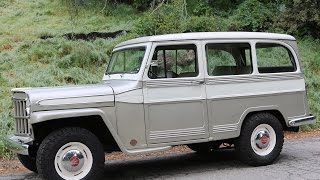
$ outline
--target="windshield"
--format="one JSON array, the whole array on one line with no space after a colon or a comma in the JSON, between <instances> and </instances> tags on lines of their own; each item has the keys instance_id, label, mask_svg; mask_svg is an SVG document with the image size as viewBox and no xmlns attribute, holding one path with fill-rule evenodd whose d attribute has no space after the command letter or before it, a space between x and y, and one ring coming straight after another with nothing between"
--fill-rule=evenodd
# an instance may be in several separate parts
<instances>
[{"instance_id":1,"label":"windshield","mask_svg":"<svg viewBox=\"0 0 320 180\"><path fill-rule=\"evenodd\" d=\"M135 74L139 72L140 68L145 52L145 47L140 47L138 48L134 48L126 49L114 52L111 57L106 73L107 74L115 74L119 73L123 74L127 73L131 74Z\"/></svg>"}]
</instances>

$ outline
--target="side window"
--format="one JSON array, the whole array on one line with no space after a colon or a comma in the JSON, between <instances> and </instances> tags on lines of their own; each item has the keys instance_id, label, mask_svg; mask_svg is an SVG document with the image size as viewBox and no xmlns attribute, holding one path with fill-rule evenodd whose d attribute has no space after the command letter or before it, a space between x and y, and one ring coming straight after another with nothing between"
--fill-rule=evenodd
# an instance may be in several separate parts
<instances>
[{"instance_id":1,"label":"side window","mask_svg":"<svg viewBox=\"0 0 320 180\"><path fill-rule=\"evenodd\" d=\"M295 62L293 56L289 50L285 47L281 45L277 44L267 43L257 43L256 46L257 57L258 71L261 73L271 73L288 72L292 72L296 71L296 67Z\"/></svg>"},{"instance_id":2,"label":"side window","mask_svg":"<svg viewBox=\"0 0 320 180\"><path fill-rule=\"evenodd\" d=\"M251 51L250 44L244 43L227 43L219 44L215 43L206 45L207 66L208 74L211 76L238 75L245 74L252 74L252 64Z\"/></svg>"},{"instance_id":3,"label":"side window","mask_svg":"<svg viewBox=\"0 0 320 180\"><path fill-rule=\"evenodd\" d=\"M197 56L196 45L175 45L173 46L159 46L155 49L151 63L148 73L148 77L152 79L167 78L195 77L198 75L198 69Z\"/></svg>"}]
</instances>

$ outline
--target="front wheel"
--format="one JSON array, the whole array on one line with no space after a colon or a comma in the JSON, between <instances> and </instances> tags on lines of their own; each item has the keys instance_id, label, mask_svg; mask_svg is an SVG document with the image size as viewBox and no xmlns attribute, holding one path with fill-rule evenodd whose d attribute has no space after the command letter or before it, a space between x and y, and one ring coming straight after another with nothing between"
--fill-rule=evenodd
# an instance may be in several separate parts
<instances>
[{"instance_id":1,"label":"front wheel","mask_svg":"<svg viewBox=\"0 0 320 180\"><path fill-rule=\"evenodd\" d=\"M50 179L96 179L101 173L103 169L104 165L104 153L102 145L96 136L89 131L85 129L79 128L65 128L53 132L46 137L41 143L37 153L37 158L36 162L38 171L41 176Z\"/></svg>"},{"instance_id":2,"label":"front wheel","mask_svg":"<svg viewBox=\"0 0 320 180\"><path fill-rule=\"evenodd\" d=\"M22 165L31 171L35 172L36 173L37 173L36 162L36 158L28 155L17 154L17 156Z\"/></svg>"},{"instance_id":3,"label":"front wheel","mask_svg":"<svg viewBox=\"0 0 320 180\"><path fill-rule=\"evenodd\" d=\"M246 119L242 126L241 134L236 143L236 149L239 154L240 160L245 163L252 166L257 166L268 165L274 162L279 155L282 149L284 139L282 126L278 119L273 115L269 113L258 113L251 116Z\"/></svg>"}]
</instances>

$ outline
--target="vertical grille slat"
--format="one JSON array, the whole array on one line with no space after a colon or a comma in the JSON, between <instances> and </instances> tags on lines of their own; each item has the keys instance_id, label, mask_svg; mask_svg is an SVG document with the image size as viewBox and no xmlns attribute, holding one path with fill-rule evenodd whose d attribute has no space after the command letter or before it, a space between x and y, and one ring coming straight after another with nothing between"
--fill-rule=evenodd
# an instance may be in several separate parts
<instances>
[{"instance_id":1,"label":"vertical grille slat","mask_svg":"<svg viewBox=\"0 0 320 180\"><path fill-rule=\"evenodd\" d=\"M16 117L18 113L17 112L17 108L16 110L17 104L16 100L15 102L14 100L14 117Z\"/></svg>"},{"instance_id":2,"label":"vertical grille slat","mask_svg":"<svg viewBox=\"0 0 320 180\"><path fill-rule=\"evenodd\" d=\"M19 104L19 108L20 112L19 111L20 116L24 117L23 116L23 111L22 102L20 100Z\"/></svg>"},{"instance_id":3,"label":"vertical grille slat","mask_svg":"<svg viewBox=\"0 0 320 180\"><path fill-rule=\"evenodd\" d=\"M25 122L26 126L26 133L29 133L28 120L26 118L26 124Z\"/></svg>"},{"instance_id":4,"label":"vertical grille slat","mask_svg":"<svg viewBox=\"0 0 320 180\"><path fill-rule=\"evenodd\" d=\"M24 119L24 133L27 133L28 131L28 126L27 128L28 123L27 119Z\"/></svg>"},{"instance_id":5,"label":"vertical grille slat","mask_svg":"<svg viewBox=\"0 0 320 180\"><path fill-rule=\"evenodd\" d=\"M19 115L20 110L19 103L17 100L15 104L16 104L16 116L20 116Z\"/></svg>"},{"instance_id":6,"label":"vertical grille slat","mask_svg":"<svg viewBox=\"0 0 320 180\"><path fill-rule=\"evenodd\" d=\"M17 128L18 131L16 132L20 134L21 132L21 123L20 118L18 122L17 121L18 125L18 130Z\"/></svg>"},{"instance_id":7,"label":"vertical grille slat","mask_svg":"<svg viewBox=\"0 0 320 180\"><path fill-rule=\"evenodd\" d=\"M29 132L28 118L29 118L26 110L27 107L26 100L15 99L13 100L14 110L14 114L16 121L16 135L27 135L31 132Z\"/></svg>"},{"instance_id":8,"label":"vertical grille slat","mask_svg":"<svg viewBox=\"0 0 320 180\"><path fill-rule=\"evenodd\" d=\"M25 112L25 110L26 112L25 107L26 109L24 101L21 102L21 108L22 106L21 110L22 108L22 114L25 118L26 115Z\"/></svg>"}]
</instances>

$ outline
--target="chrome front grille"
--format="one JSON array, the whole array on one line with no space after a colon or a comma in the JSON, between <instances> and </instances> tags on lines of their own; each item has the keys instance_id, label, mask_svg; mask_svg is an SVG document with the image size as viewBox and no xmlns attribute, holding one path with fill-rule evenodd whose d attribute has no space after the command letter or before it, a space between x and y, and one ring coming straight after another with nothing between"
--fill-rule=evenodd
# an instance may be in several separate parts
<instances>
[{"instance_id":1,"label":"chrome front grille","mask_svg":"<svg viewBox=\"0 0 320 180\"><path fill-rule=\"evenodd\" d=\"M25 135L30 133L28 122L29 116L28 118L27 107L27 101L25 100L14 99L13 102L14 107L13 114L16 120L16 135Z\"/></svg>"}]
</instances>

